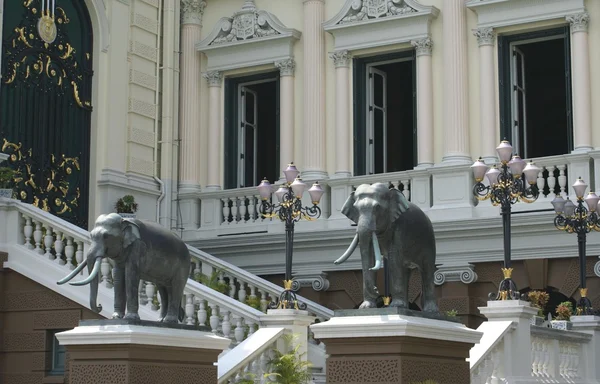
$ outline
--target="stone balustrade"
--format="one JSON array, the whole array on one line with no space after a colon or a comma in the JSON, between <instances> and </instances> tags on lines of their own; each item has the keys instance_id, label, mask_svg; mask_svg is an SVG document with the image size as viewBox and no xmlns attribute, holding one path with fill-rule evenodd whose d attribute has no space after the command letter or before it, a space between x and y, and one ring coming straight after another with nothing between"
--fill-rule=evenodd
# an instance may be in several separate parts
<instances>
[{"instance_id":1,"label":"stone balustrade","mask_svg":"<svg viewBox=\"0 0 600 384\"><path fill-rule=\"evenodd\" d=\"M435 188L436 178L444 169L434 167L408 171L371 175L327 179L318 181L324 186L326 192L320 205L323 213L320 219L313 223L310 230L346 228L349 220L341 214L341 209L348 195L359 185L365 183L383 182L399 190L412 202L428 212L433 222L447 220L444 210L457 206L447 202L447 195L453 195L448 189L455 187ZM260 197L255 187L221 191L199 192L196 197L201 201L201 223L199 228L184 228L184 239L189 241L198 240L224 235L269 233L282 231L282 225L275 219L265 219L260 213ZM515 205L514 210L547 210L553 208L550 204L556 194L573 197L571 186L577 177L581 177L591 186L599 175L594 174L594 164L600 156L600 151L594 151L584 154L570 154L531 159L541 168L536 184L540 192L539 198L532 204ZM460 193L461 199L459 207L472 207L466 211L467 218L497 217L497 210L487 201L478 201L471 195ZM472 176L462 178L467 185L460 185L461 190L471 191L474 182ZM469 165L453 167L452 172L466 172L471 175ZM296 230L309 230L307 226ZM307 200L305 205L311 205Z\"/></svg>"}]
</instances>

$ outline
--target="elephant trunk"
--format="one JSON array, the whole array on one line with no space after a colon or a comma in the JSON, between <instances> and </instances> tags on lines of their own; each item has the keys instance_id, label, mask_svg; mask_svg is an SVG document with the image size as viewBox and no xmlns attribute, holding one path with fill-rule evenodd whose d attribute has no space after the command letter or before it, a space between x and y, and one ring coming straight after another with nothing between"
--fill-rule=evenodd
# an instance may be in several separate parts
<instances>
[{"instance_id":1,"label":"elephant trunk","mask_svg":"<svg viewBox=\"0 0 600 384\"><path fill-rule=\"evenodd\" d=\"M75 286L80 286L90 284L90 309L98 314L102 310L102 306L97 304L97 297L101 265L104 254L94 247L89 251L86 259L86 263L88 267L88 272L89 274L87 278L83 280L75 282L71 282L68 284Z\"/></svg>"}]
</instances>

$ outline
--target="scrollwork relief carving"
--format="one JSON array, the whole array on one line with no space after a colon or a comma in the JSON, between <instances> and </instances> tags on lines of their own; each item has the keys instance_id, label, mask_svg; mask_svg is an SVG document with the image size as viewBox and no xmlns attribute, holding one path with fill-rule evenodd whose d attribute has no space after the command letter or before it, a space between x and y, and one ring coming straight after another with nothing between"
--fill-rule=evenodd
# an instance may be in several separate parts
<instances>
[{"instance_id":1,"label":"scrollwork relief carving","mask_svg":"<svg viewBox=\"0 0 600 384\"><path fill-rule=\"evenodd\" d=\"M344 67L349 67L351 61L353 57L349 52L348 50L339 50L341 51L336 51L329 54L329 56L334 62L335 67L337 68Z\"/></svg>"},{"instance_id":2,"label":"scrollwork relief carving","mask_svg":"<svg viewBox=\"0 0 600 384\"><path fill-rule=\"evenodd\" d=\"M280 76L293 76L295 71L295 62L293 58L290 58L278 61L277 61L273 64L279 69L280 73Z\"/></svg>"},{"instance_id":3,"label":"scrollwork relief carving","mask_svg":"<svg viewBox=\"0 0 600 384\"><path fill-rule=\"evenodd\" d=\"M209 87L220 87L222 82L222 77L223 79L222 73L218 71L210 71L202 74L203 78L205 78L208 83Z\"/></svg>"},{"instance_id":4,"label":"scrollwork relief carving","mask_svg":"<svg viewBox=\"0 0 600 384\"><path fill-rule=\"evenodd\" d=\"M327 273L322 273L320 274L312 275L308 275L294 276L292 286L292 291L298 291L302 287L306 287L310 286L313 290L318 291L325 291L329 288L330 284L327 278Z\"/></svg>"},{"instance_id":5,"label":"scrollwork relief carving","mask_svg":"<svg viewBox=\"0 0 600 384\"><path fill-rule=\"evenodd\" d=\"M495 37L496 35L494 30L490 27L487 28L481 28L475 29L474 28L473 33L477 38L479 46L488 45L493 45L494 43Z\"/></svg>"},{"instance_id":6,"label":"scrollwork relief carving","mask_svg":"<svg viewBox=\"0 0 600 384\"><path fill-rule=\"evenodd\" d=\"M588 32L589 16L587 12L577 14L571 15L566 17L566 21L570 23L571 32Z\"/></svg>"},{"instance_id":7,"label":"scrollwork relief carving","mask_svg":"<svg viewBox=\"0 0 600 384\"><path fill-rule=\"evenodd\" d=\"M347 14L342 19L338 24L344 24L385 17L416 12L416 10L406 4L404 0L354 0Z\"/></svg>"},{"instance_id":8,"label":"scrollwork relief carving","mask_svg":"<svg viewBox=\"0 0 600 384\"><path fill-rule=\"evenodd\" d=\"M454 282L459 281L465 284L469 284L477 281L478 276L474 271L474 265L470 264L464 265L441 265L435 273L434 276L434 281L436 285L442 285L447 282Z\"/></svg>"},{"instance_id":9,"label":"scrollwork relief carving","mask_svg":"<svg viewBox=\"0 0 600 384\"><path fill-rule=\"evenodd\" d=\"M206 5L206 1L202 0L181 0L181 24L195 24L202 25L202 18Z\"/></svg>"},{"instance_id":10,"label":"scrollwork relief carving","mask_svg":"<svg viewBox=\"0 0 600 384\"><path fill-rule=\"evenodd\" d=\"M433 42L431 38L427 37L427 38L416 40L411 41L411 45L415 48L416 52L416 56L428 55L432 55Z\"/></svg>"}]
</instances>

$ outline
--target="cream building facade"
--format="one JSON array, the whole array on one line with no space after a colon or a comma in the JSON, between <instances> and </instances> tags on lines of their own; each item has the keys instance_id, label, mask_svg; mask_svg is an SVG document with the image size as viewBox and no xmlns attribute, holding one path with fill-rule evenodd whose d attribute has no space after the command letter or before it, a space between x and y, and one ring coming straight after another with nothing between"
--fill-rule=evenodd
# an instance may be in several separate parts
<instances>
[{"instance_id":1,"label":"cream building facade","mask_svg":"<svg viewBox=\"0 0 600 384\"><path fill-rule=\"evenodd\" d=\"M436 277L440 285L456 284L448 299L458 301L467 314L501 278L502 232L498 208L473 198L471 164L479 155L489 163L496 161L495 146L506 136L525 160L533 159L542 169L537 183L543 192L534 204L515 204L513 222L513 258L520 287L541 288L552 287L565 296L577 298L576 288L561 284L565 271L576 274L576 239L554 229L550 202L556 193L573 196L572 184L579 175L595 189L599 183L600 115L594 107L600 95L600 76L592 69L600 66L600 2L589 0L85 0L93 35L89 168L88 223L101 213L111 211L117 198L130 192L139 203L138 217L157 220L200 249L258 275L278 277L284 270L283 223L260 218L257 185L264 176L275 183L290 160L297 164L306 182L318 181L326 188L319 221L297 223L293 269L300 286L311 286L322 301L335 307L349 304L355 294L344 286L356 284L353 272L361 270L358 252L340 267L332 263L348 246L355 231L340 209L353 188L363 183L384 182L392 184L428 213L436 230L439 270ZM592 234L588 238L589 276L600 275L600 240ZM600 281L589 283L594 303L600 301ZM27 10L39 2L24 1Z\"/></svg>"}]
</instances>

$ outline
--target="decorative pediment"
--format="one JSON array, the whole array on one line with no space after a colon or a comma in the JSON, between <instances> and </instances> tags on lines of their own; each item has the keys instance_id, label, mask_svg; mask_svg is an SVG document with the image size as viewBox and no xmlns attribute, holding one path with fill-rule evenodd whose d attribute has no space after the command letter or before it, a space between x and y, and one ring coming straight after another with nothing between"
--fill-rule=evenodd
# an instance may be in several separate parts
<instances>
[{"instance_id":1,"label":"decorative pediment","mask_svg":"<svg viewBox=\"0 0 600 384\"><path fill-rule=\"evenodd\" d=\"M439 10L432 6L423 6L415 0L346 0L342 8L334 17L323 24L325 30L332 34L335 38L335 49L353 50L393 44L404 43L429 36L430 21L438 16Z\"/></svg>"},{"instance_id":2,"label":"decorative pediment","mask_svg":"<svg viewBox=\"0 0 600 384\"><path fill-rule=\"evenodd\" d=\"M468 0L466 6L478 14L478 28L491 27L496 28L500 27L564 18L570 15L581 13L585 11L584 0L546 0L542 1L536 0Z\"/></svg>"},{"instance_id":3,"label":"decorative pediment","mask_svg":"<svg viewBox=\"0 0 600 384\"><path fill-rule=\"evenodd\" d=\"M300 38L301 33L297 30L285 27L276 16L266 11L257 9L253 0L246 0L240 11L235 12L231 17L224 17L219 20L209 35L197 44L197 49L205 53L208 57L208 70L223 70L270 63L291 57L293 42Z\"/></svg>"}]
</instances>

